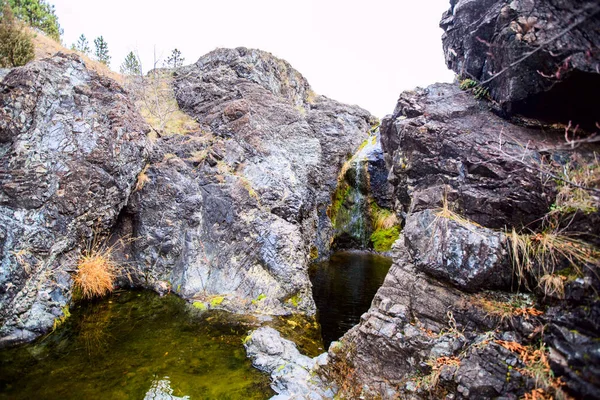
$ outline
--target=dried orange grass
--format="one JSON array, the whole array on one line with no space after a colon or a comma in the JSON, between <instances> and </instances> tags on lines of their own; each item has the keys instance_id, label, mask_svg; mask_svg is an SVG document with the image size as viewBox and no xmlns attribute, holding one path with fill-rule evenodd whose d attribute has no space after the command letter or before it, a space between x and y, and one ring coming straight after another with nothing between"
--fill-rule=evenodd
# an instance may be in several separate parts
<instances>
[{"instance_id":1,"label":"dried orange grass","mask_svg":"<svg viewBox=\"0 0 600 400\"><path fill-rule=\"evenodd\" d=\"M88 299L95 297L102 297L112 291L117 274L117 266L112 259L111 254L112 248L100 249L95 249L89 250L78 260L78 269L74 278L75 287L80 290L82 297Z\"/></svg>"}]
</instances>

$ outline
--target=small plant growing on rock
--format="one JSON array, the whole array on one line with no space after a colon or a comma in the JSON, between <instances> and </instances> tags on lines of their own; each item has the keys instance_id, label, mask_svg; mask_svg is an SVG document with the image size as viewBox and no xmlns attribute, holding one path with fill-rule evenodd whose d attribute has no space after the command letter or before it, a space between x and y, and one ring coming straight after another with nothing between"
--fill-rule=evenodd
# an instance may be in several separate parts
<instances>
[{"instance_id":1,"label":"small plant growing on rock","mask_svg":"<svg viewBox=\"0 0 600 400\"><path fill-rule=\"evenodd\" d=\"M533 276L540 287L546 289L545 293L554 292L561 292L556 279L549 280L564 262L574 269L576 275L581 276L585 267L593 268L600 264L600 252L593 245L567 235L555 230L550 230L540 233L520 234L513 228L511 233L507 235L510 241L510 247L515 273L519 280L519 284L527 284L526 276Z\"/></svg>"},{"instance_id":2,"label":"small plant growing on rock","mask_svg":"<svg viewBox=\"0 0 600 400\"><path fill-rule=\"evenodd\" d=\"M112 254L114 247L107 247L106 245L95 242L84 251L78 261L77 266L77 272L75 273L74 280L75 288L83 299L90 299L96 297L101 297L109 293L113 290L115 280L117 276L118 266L113 260Z\"/></svg>"},{"instance_id":3,"label":"small plant growing on rock","mask_svg":"<svg viewBox=\"0 0 600 400\"><path fill-rule=\"evenodd\" d=\"M474 95L476 99L489 99L490 97L489 93L489 89L481 85L475 80L468 78L460 81L459 88L462 90L467 90L471 91Z\"/></svg>"},{"instance_id":4,"label":"small plant growing on rock","mask_svg":"<svg viewBox=\"0 0 600 400\"><path fill-rule=\"evenodd\" d=\"M537 349L531 346L525 346L517 342L511 341L496 340L495 342L506 349L517 354L525 367L516 369L523 375L528 376L534 380L535 388L524 395L523 399L530 400L544 400L549 399L566 400L571 398L562 390L564 383L560 378L556 378L550 367L547 348L543 344Z\"/></svg>"},{"instance_id":5,"label":"small plant growing on rock","mask_svg":"<svg viewBox=\"0 0 600 400\"><path fill-rule=\"evenodd\" d=\"M373 247L376 251L381 252L390 250L392 245L398 238L400 234L400 227L398 219L395 212L384 208L380 208L374 201L371 204L371 217L373 232L370 238Z\"/></svg>"},{"instance_id":6,"label":"small plant growing on rock","mask_svg":"<svg viewBox=\"0 0 600 400\"><path fill-rule=\"evenodd\" d=\"M596 188L600 186L600 163L596 154L592 163L580 163L579 167L572 164L565 164L557 173L558 177L557 182L559 190L554 204L551 209L550 216L574 213L578 211L582 212L586 214L590 214L598 211L600 204L598 196L588 189L592 188Z\"/></svg>"}]
</instances>

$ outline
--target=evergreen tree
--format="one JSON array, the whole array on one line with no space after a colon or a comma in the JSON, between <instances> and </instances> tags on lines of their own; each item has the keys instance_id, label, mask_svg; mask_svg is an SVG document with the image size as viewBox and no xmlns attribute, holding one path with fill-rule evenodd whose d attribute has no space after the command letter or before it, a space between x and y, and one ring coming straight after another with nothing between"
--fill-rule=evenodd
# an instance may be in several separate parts
<instances>
[{"instance_id":1,"label":"evergreen tree","mask_svg":"<svg viewBox=\"0 0 600 400\"><path fill-rule=\"evenodd\" d=\"M180 51L176 48L175 48L170 55L165 63L165 66L169 68L175 68L179 67L183 65L183 61L185 60Z\"/></svg>"},{"instance_id":2,"label":"evergreen tree","mask_svg":"<svg viewBox=\"0 0 600 400\"><path fill-rule=\"evenodd\" d=\"M33 43L29 34L25 31L23 26L16 19L9 5L4 3L2 10L2 15L0 21L0 67L14 67L23 65L30 61L34 58L34 50Z\"/></svg>"},{"instance_id":3,"label":"evergreen tree","mask_svg":"<svg viewBox=\"0 0 600 400\"><path fill-rule=\"evenodd\" d=\"M135 76L137 75L141 75L142 71L141 70L141 65L136 55L131 51L126 57L124 61L120 67L120 72L125 75L131 75Z\"/></svg>"},{"instance_id":4,"label":"evergreen tree","mask_svg":"<svg viewBox=\"0 0 600 400\"><path fill-rule=\"evenodd\" d=\"M7 0L12 9L16 17L24 21L31 26L39 29L55 40L60 41L60 37L63 32L59 25L54 6L43 0Z\"/></svg>"},{"instance_id":5,"label":"evergreen tree","mask_svg":"<svg viewBox=\"0 0 600 400\"><path fill-rule=\"evenodd\" d=\"M77 42L72 44L72 50L74 50L84 54L87 55L91 52L88 41L84 34L81 34Z\"/></svg>"},{"instance_id":6,"label":"evergreen tree","mask_svg":"<svg viewBox=\"0 0 600 400\"><path fill-rule=\"evenodd\" d=\"M94 39L94 44L95 48L94 55L98 61L108 66L111 58L108 51L108 46L106 42L103 38L103 36Z\"/></svg>"}]
</instances>

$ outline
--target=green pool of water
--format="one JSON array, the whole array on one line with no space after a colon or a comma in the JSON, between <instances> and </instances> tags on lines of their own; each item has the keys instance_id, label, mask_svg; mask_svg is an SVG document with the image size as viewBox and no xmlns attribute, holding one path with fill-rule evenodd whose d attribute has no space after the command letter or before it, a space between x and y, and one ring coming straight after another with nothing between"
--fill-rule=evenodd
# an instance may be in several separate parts
<instances>
[{"instance_id":1,"label":"green pool of water","mask_svg":"<svg viewBox=\"0 0 600 400\"><path fill-rule=\"evenodd\" d=\"M269 377L252 368L241 342L251 328L248 324L224 312L200 312L173 295L162 297L150 292L124 292L115 294L99 302L76 306L71 311L72 315L53 333L31 344L0 351L0 399L169 399L174 398L197 399L266 399L275 394L269 387Z\"/></svg>"}]
</instances>

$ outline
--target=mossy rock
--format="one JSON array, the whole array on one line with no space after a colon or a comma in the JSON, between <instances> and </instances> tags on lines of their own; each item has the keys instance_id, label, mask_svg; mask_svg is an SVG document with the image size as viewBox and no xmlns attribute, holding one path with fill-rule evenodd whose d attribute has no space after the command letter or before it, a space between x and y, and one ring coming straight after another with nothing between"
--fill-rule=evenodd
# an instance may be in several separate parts
<instances>
[{"instance_id":1,"label":"mossy rock","mask_svg":"<svg viewBox=\"0 0 600 400\"><path fill-rule=\"evenodd\" d=\"M370 239L373 244L374 251L382 252L389 251L394 243L398 238L400 234L400 226L394 226L387 229L378 229L372 234Z\"/></svg>"}]
</instances>

